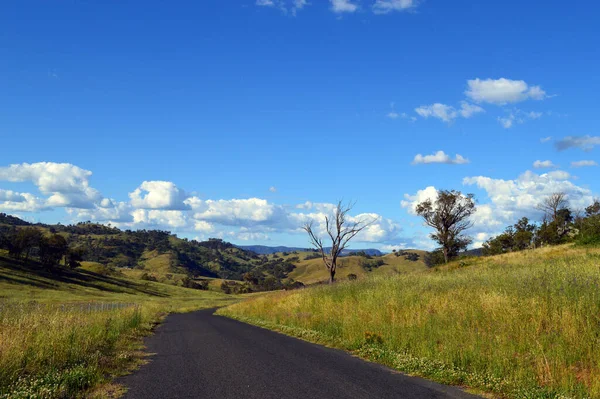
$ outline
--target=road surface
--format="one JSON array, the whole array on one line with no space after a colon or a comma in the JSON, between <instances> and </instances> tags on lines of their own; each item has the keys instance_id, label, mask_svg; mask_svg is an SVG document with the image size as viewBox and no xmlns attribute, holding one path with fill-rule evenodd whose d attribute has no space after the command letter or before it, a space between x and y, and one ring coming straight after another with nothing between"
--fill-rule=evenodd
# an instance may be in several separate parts
<instances>
[{"instance_id":1,"label":"road surface","mask_svg":"<svg viewBox=\"0 0 600 399\"><path fill-rule=\"evenodd\" d=\"M456 388L442 385L422 379L403 375L385 367L356 358L343 351L327 348L226 318L213 315L214 309L190 313L170 315L146 341L147 350L154 354L149 362L134 373L117 380L128 388L125 399L168 399L172 398L237 399L249 398L264 399L274 398L311 399L350 398L354 399L377 398L476 398Z\"/></svg>"}]
</instances>

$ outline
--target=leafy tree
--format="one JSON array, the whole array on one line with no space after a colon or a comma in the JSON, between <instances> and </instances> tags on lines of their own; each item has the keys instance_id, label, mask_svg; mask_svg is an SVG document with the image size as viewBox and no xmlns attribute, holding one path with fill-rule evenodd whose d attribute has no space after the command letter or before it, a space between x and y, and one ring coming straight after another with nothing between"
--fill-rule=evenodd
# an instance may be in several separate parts
<instances>
[{"instance_id":1,"label":"leafy tree","mask_svg":"<svg viewBox=\"0 0 600 399\"><path fill-rule=\"evenodd\" d=\"M63 257L67 254L68 246L67 242L64 237L58 234L53 234L44 238L40 241L39 250L40 261L45 265L50 267L58 264Z\"/></svg>"},{"instance_id":2,"label":"leafy tree","mask_svg":"<svg viewBox=\"0 0 600 399\"><path fill-rule=\"evenodd\" d=\"M73 247L68 249L66 256L66 263L69 268L74 269L81 266L81 261L83 261L86 252L84 248L80 247Z\"/></svg>"},{"instance_id":3,"label":"leafy tree","mask_svg":"<svg viewBox=\"0 0 600 399\"><path fill-rule=\"evenodd\" d=\"M431 268L445 263L445 260L443 252L441 249L436 249L436 250L426 253L424 257L424 262L427 267Z\"/></svg>"},{"instance_id":4,"label":"leafy tree","mask_svg":"<svg viewBox=\"0 0 600 399\"><path fill-rule=\"evenodd\" d=\"M20 228L9 237L10 244L9 251L9 255L19 260L23 255L26 262L27 261L35 248L39 248L42 240L42 234L37 228L31 227Z\"/></svg>"},{"instance_id":5,"label":"leafy tree","mask_svg":"<svg viewBox=\"0 0 600 399\"><path fill-rule=\"evenodd\" d=\"M461 250L465 249L471 243L471 239L462 233L473 225L469 218L476 210L473 194L464 195L458 191L441 190L437 192L437 197L434 201L428 199L418 204L416 208L417 214L422 217L427 225L436 231L429 236L439 244L444 257L444 262L447 263L451 258L456 257Z\"/></svg>"}]
</instances>

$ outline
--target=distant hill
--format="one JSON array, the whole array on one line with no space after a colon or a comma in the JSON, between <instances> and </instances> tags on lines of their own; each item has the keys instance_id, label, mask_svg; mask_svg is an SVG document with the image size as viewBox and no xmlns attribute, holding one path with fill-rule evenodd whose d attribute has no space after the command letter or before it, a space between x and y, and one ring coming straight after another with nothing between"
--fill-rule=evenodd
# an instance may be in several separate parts
<instances>
[{"instance_id":1,"label":"distant hill","mask_svg":"<svg viewBox=\"0 0 600 399\"><path fill-rule=\"evenodd\" d=\"M260 255L268 255L276 253L291 252L312 252L314 249L297 247L277 246L249 245L251 246L236 246L239 248L249 251L253 252ZM371 248L369 249L347 249L343 251L343 255L348 255L359 252L364 252L371 256L382 256L383 254L380 250Z\"/></svg>"},{"instance_id":2,"label":"distant hill","mask_svg":"<svg viewBox=\"0 0 600 399\"><path fill-rule=\"evenodd\" d=\"M312 249L296 247L278 246L251 245L246 246L242 246L238 245L237 247L243 249L247 251L251 251L259 255L268 255L276 253L289 252L308 252L312 251Z\"/></svg>"},{"instance_id":3,"label":"distant hill","mask_svg":"<svg viewBox=\"0 0 600 399\"><path fill-rule=\"evenodd\" d=\"M0 250L8 241L2 239L22 228L32 227L38 229L44 234L56 233L64 237L71 248L80 248L83 252L83 261L103 265L111 269L127 269L144 271L156 275L179 274L197 277L205 277L238 280L242 280L245 273L257 270L266 277L271 276L275 266L260 257L256 253L239 248L230 243L217 239L201 242L194 240L182 239L167 231L153 230L121 230L117 228L89 222L67 225L31 224L15 217L0 213ZM278 269L278 280L284 277L279 269L289 270L291 266L287 265Z\"/></svg>"}]
</instances>

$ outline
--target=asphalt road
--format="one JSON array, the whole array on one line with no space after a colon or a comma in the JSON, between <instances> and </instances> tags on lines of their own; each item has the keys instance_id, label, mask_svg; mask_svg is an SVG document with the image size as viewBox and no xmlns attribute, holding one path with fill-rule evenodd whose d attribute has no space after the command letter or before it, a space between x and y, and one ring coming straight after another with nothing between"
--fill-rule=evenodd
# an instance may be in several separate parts
<instances>
[{"instance_id":1,"label":"asphalt road","mask_svg":"<svg viewBox=\"0 0 600 399\"><path fill-rule=\"evenodd\" d=\"M214 310L204 310L191 313L170 315L146 341L147 350L153 354L151 361L133 374L122 378L118 381L128 388L125 399L180 398L227 399L255 398L259 399L278 398L323 398L476 398L456 388L445 386L422 379L403 375L382 366L364 361L339 350L330 349L223 317L213 315Z\"/></svg>"}]
</instances>

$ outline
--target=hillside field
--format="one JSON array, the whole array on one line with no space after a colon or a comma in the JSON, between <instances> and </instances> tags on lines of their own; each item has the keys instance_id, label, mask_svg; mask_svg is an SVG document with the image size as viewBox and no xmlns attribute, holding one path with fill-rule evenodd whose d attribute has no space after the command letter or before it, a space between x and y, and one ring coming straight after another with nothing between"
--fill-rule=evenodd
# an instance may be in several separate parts
<instances>
[{"instance_id":1,"label":"hillside field","mask_svg":"<svg viewBox=\"0 0 600 399\"><path fill-rule=\"evenodd\" d=\"M274 293L235 304L219 310L220 314L316 342L348 350L364 358L382 363L406 373L423 376L444 383L464 386L499 397L524 398L600 398L600 248L563 245L484 258L470 258L433 269L386 276L374 275L354 281L341 281L333 285L321 285L290 292Z\"/></svg>"},{"instance_id":2,"label":"hillside field","mask_svg":"<svg viewBox=\"0 0 600 399\"><path fill-rule=\"evenodd\" d=\"M132 279L99 263L86 262L78 269L57 268L49 271L36 262L25 263L8 258L4 251L0 251L0 399L24 398L111 397L119 395L120 388L109 384L112 377L128 371L142 361L141 340L161 318L170 312L179 312L226 305L239 300L239 296L186 288L155 282Z\"/></svg>"},{"instance_id":3,"label":"hillside field","mask_svg":"<svg viewBox=\"0 0 600 399\"><path fill-rule=\"evenodd\" d=\"M404 256L397 256L393 253L369 259L359 256L345 256L339 259L338 268L336 274L336 278L340 280L346 280L349 274L354 274L359 278L363 278L371 273L375 275L392 275L424 270L427 268L423 261L423 257L426 252L418 250L407 250L407 252L416 253L420 255L419 260L415 261L406 260ZM329 276L321 258L305 260L307 253L303 252L299 254L301 261L293 263L297 267L287 276L295 281L299 281L307 285L327 281ZM386 264L368 269L362 265L381 260Z\"/></svg>"}]
</instances>

